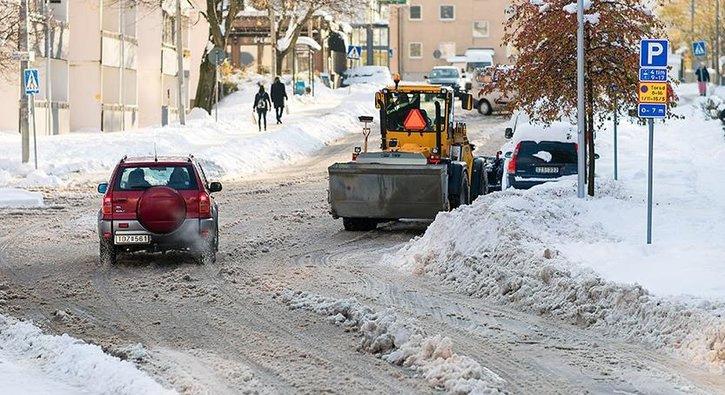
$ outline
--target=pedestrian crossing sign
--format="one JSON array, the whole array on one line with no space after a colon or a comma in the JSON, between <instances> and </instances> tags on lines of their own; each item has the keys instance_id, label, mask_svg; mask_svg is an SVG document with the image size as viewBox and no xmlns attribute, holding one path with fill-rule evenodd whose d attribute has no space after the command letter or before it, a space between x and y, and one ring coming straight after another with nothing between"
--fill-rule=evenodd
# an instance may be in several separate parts
<instances>
[{"instance_id":1,"label":"pedestrian crossing sign","mask_svg":"<svg viewBox=\"0 0 725 395\"><path fill-rule=\"evenodd\" d=\"M692 43L692 45L693 55L697 57L702 57L706 56L706 44L705 42L701 40L702 41L696 41Z\"/></svg>"},{"instance_id":2,"label":"pedestrian crossing sign","mask_svg":"<svg viewBox=\"0 0 725 395\"><path fill-rule=\"evenodd\" d=\"M348 46L347 54L347 58L350 59L359 59L361 58L362 48L361 46L355 46L352 45Z\"/></svg>"},{"instance_id":3,"label":"pedestrian crossing sign","mask_svg":"<svg viewBox=\"0 0 725 395\"><path fill-rule=\"evenodd\" d=\"M25 69L23 74L24 78L24 90L26 95L31 95L36 94L40 92L40 81L39 76L38 69L31 68L29 69Z\"/></svg>"}]
</instances>

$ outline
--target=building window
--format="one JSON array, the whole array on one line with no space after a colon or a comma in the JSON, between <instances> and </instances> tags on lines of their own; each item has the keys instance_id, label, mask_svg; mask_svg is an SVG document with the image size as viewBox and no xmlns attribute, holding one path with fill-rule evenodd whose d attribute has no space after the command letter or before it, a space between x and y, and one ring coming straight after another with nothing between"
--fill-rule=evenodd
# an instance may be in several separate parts
<instances>
[{"instance_id":1,"label":"building window","mask_svg":"<svg viewBox=\"0 0 725 395\"><path fill-rule=\"evenodd\" d=\"M439 50L441 54L441 58L446 59L448 58L456 55L456 43L454 42L441 42L439 45Z\"/></svg>"},{"instance_id":2,"label":"building window","mask_svg":"<svg viewBox=\"0 0 725 395\"><path fill-rule=\"evenodd\" d=\"M422 58L422 43L420 42L413 42L409 43L409 58L414 59L418 59Z\"/></svg>"},{"instance_id":3,"label":"building window","mask_svg":"<svg viewBox=\"0 0 725 395\"><path fill-rule=\"evenodd\" d=\"M422 7L419 5L411 5L409 8L409 20L422 20Z\"/></svg>"},{"instance_id":4,"label":"building window","mask_svg":"<svg viewBox=\"0 0 725 395\"><path fill-rule=\"evenodd\" d=\"M441 5L439 11L440 9L440 14L439 16L440 20L445 21L451 21L455 20L455 6L453 5Z\"/></svg>"},{"instance_id":5,"label":"building window","mask_svg":"<svg viewBox=\"0 0 725 395\"><path fill-rule=\"evenodd\" d=\"M473 37L476 38L485 38L489 37L489 22L484 20L480 20L478 21L474 21L473 24Z\"/></svg>"}]
</instances>

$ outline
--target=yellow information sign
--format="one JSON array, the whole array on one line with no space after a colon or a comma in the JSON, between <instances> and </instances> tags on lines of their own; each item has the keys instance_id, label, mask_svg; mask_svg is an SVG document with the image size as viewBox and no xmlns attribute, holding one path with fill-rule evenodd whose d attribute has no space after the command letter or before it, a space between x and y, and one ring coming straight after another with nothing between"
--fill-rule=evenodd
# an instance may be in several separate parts
<instances>
[{"instance_id":1,"label":"yellow information sign","mask_svg":"<svg viewBox=\"0 0 725 395\"><path fill-rule=\"evenodd\" d=\"M666 82L640 82L638 89L638 101L641 103L667 103L668 91Z\"/></svg>"}]
</instances>

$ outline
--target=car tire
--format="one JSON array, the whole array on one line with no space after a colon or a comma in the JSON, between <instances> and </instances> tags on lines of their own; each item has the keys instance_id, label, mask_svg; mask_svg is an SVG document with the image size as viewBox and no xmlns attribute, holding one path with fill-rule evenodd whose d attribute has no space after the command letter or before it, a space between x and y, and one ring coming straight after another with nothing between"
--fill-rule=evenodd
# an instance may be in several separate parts
<instances>
[{"instance_id":1,"label":"car tire","mask_svg":"<svg viewBox=\"0 0 725 395\"><path fill-rule=\"evenodd\" d=\"M461 186L458 194L454 194L450 195L449 200L451 210L455 209L461 206L466 205L470 203L469 196L470 191L469 186L467 173L465 171L462 176Z\"/></svg>"},{"instance_id":2,"label":"car tire","mask_svg":"<svg viewBox=\"0 0 725 395\"><path fill-rule=\"evenodd\" d=\"M375 219L365 218L355 218L343 217L343 224L345 231L369 231L373 230L377 228L377 222Z\"/></svg>"},{"instance_id":3,"label":"car tire","mask_svg":"<svg viewBox=\"0 0 725 395\"><path fill-rule=\"evenodd\" d=\"M212 264L216 262L217 258L217 253L214 245L214 241L210 241L205 243L206 244L203 248L199 255L199 262L202 264Z\"/></svg>"},{"instance_id":4,"label":"car tire","mask_svg":"<svg viewBox=\"0 0 725 395\"><path fill-rule=\"evenodd\" d=\"M486 100L485 99L481 99L478 104L478 110L480 114L485 115L491 115L493 111L492 108L491 104Z\"/></svg>"},{"instance_id":5,"label":"car tire","mask_svg":"<svg viewBox=\"0 0 725 395\"><path fill-rule=\"evenodd\" d=\"M116 248L111 241L101 239L99 243L99 263L102 265L115 265L117 262L117 252Z\"/></svg>"}]
</instances>

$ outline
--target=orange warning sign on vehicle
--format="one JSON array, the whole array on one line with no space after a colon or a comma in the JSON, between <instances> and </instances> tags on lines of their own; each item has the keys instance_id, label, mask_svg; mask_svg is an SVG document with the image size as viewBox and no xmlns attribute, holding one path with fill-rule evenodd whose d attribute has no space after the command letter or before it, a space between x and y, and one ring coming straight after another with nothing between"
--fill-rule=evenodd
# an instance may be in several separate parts
<instances>
[{"instance_id":1,"label":"orange warning sign on vehicle","mask_svg":"<svg viewBox=\"0 0 725 395\"><path fill-rule=\"evenodd\" d=\"M638 88L638 101L641 103L667 103L668 91L666 82L640 82Z\"/></svg>"},{"instance_id":2,"label":"orange warning sign on vehicle","mask_svg":"<svg viewBox=\"0 0 725 395\"><path fill-rule=\"evenodd\" d=\"M406 130L420 131L425 129L427 125L425 118L419 109L411 109L408 113L404 121L403 125Z\"/></svg>"}]
</instances>

